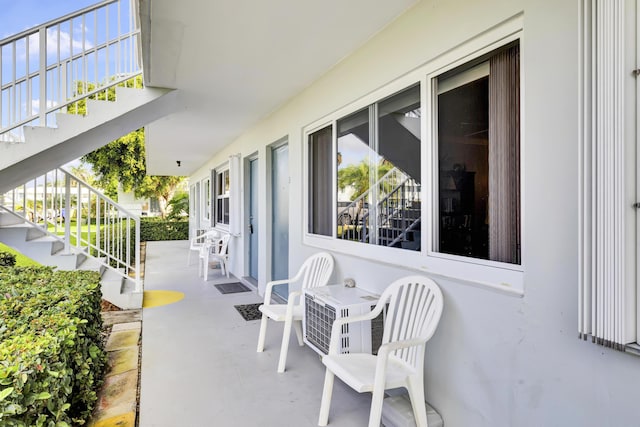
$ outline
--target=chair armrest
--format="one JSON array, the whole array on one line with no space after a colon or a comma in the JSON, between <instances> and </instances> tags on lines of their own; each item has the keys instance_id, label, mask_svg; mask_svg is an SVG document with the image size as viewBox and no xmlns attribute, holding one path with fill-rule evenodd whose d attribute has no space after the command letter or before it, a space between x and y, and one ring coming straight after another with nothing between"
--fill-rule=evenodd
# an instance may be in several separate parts
<instances>
[{"instance_id":1,"label":"chair armrest","mask_svg":"<svg viewBox=\"0 0 640 427\"><path fill-rule=\"evenodd\" d=\"M263 305L270 305L272 292L272 288L277 285L289 283L294 281L294 279L283 279L281 280L271 281L267 283L265 290L264 299Z\"/></svg>"},{"instance_id":2,"label":"chair armrest","mask_svg":"<svg viewBox=\"0 0 640 427\"><path fill-rule=\"evenodd\" d=\"M427 339L421 339L415 338L417 339L395 341L387 343L381 345L378 351L378 355L385 358L389 355L388 354L396 350L422 345L426 343Z\"/></svg>"},{"instance_id":3,"label":"chair armrest","mask_svg":"<svg viewBox=\"0 0 640 427\"><path fill-rule=\"evenodd\" d=\"M303 271L302 268L295 276L291 278L273 281L268 282L266 286L265 291L264 305L270 305L272 290L273 286L283 284L294 282L298 281L302 277Z\"/></svg>"}]
</instances>

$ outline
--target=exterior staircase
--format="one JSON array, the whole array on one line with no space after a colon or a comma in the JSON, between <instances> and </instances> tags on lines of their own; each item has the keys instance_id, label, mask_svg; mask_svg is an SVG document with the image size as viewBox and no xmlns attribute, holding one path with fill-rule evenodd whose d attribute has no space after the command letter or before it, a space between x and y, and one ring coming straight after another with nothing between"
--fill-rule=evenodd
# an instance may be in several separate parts
<instances>
[{"instance_id":1,"label":"exterior staircase","mask_svg":"<svg viewBox=\"0 0 640 427\"><path fill-rule=\"evenodd\" d=\"M86 183L64 170L61 166L173 112L177 109L177 92L162 88L128 88L130 82L142 75L140 35L136 0L105 0L94 5L4 39L0 43L4 62L0 68L0 241L16 249L39 263L67 270L79 269L99 271L102 275L103 298L122 308L141 308L143 287L140 272L140 224L138 218ZM81 103L87 107L82 115L72 114Z\"/></svg>"},{"instance_id":2,"label":"exterior staircase","mask_svg":"<svg viewBox=\"0 0 640 427\"><path fill-rule=\"evenodd\" d=\"M0 142L0 192L6 191L35 176L74 160L120 137L170 113L174 109L176 95L175 91L158 88L137 89L124 87L116 87L116 99L112 101L87 99L87 114L83 116L60 112L54 113L57 127L37 126L27 126L23 128L24 142Z\"/></svg>"},{"instance_id":3,"label":"exterior staircase","mask_svg":"<svg viewBox=\"0 0 640 427\"><path fill-rule=\"evenodd\" d=\"M134 279L124 277L105 263L106 258L95 258L87 254L86 251L74 249L66 251L64 240L45 232L42 227L27 221L18 214L2 209L0 213L0 241L41 264L54 267L60 270L81 270L98 271L101 275L101 288L104 299L123 309L138 308L142 306L142 292L137 291Z\"/></svg>"},{"instance_id":4,"label":"exterior staircase","mask_svg":"<svg viewBox=\"0 0 640 427\"><path fill-rule=\"evenodd\" d=\"M64 270L91 270L101 272L101 286L104 299L123 309L140 308L142 304L143 288L140 265L140 219L97 190L62 168L58 168L35 178L10 191L0 195L0 241L41 264Z\"/></svg>"}]
</instances>

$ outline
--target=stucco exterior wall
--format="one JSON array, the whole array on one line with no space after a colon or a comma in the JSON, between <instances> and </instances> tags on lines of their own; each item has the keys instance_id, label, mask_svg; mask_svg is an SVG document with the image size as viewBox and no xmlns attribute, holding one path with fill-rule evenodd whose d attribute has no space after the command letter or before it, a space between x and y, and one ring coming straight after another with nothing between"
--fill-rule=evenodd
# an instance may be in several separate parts
<instances>
[{"instance_id":1,"label":"stucco exterior wall","mask_svg":"<svg viewBox=\"0 0 640 427\"><path fill-rule=\"evenodd\" d=\"M437 277L445 297L445 309L439 328L427 347L426 374L427 400L441 413L447 426L637 426L637 386L640 382L640 358L580 341L577 336L578 266L578 81L578 30L579 2L574 0L425 0L415 6L305 91L236 140L191 177L191 183L201 179L233 154L258 155L261 176L268 177L268 145L287 137L290 157L289 269L294 273L305 258L320 249L303 244L303 190L303 127L381 87L517 14L523 14L523 35L521 43L523 77L522 98L524 297L510 296L464 282ZM417 271L366 260L366 249L357 254L336 253L335 281L352 276L359 286L378 292L393 280ZM260 180L259 213L264 222L260 228L260 287L269 279L269 179ZM236 238L231 254L233 274L246 276L244 239Z\"/></svg>"}]
</instances>

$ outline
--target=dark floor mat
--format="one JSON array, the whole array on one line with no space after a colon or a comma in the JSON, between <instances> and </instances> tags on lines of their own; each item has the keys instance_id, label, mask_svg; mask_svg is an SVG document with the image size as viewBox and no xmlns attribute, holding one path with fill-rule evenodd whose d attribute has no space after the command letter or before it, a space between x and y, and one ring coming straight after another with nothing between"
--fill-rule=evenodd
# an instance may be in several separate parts
<instances>
[{"instance_id":1,"label":"dark floor mat","mask_svg":"<svg viewBox=\"0 0 640 427\"><path fill-rule=\"evenodd\" d=\"M234 306L244 319L248 321L257 320L261 319L262 313L257 309L263 303L256 303L254 304L250 304L236 305Z\"/></svg>"},{"instance_id":2,"label":"dark floor mat","mask_svg":"<svg viewBox=\"0 0 640 427\"><path fill-rule=\"evenodd\" d=\"M214 285L222 294L226 294L244 292L249 292L250 288L239 282L233 282L235 283L230 283L218 284Z\"/></svg>"}]
</instances>

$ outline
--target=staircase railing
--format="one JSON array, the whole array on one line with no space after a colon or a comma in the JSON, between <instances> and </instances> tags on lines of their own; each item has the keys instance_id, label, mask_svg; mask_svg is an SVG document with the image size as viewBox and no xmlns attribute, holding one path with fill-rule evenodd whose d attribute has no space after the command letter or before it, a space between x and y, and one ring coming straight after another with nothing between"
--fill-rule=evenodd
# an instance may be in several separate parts
<instances>
[{"instance_id":1,"label":"staircase railing","mask_svg":"<svg viewBox=\"0 0 640 427\"><path fill-rule=\"evenodd\" d=\"M141 73L141 63L139 50L140 32L133 0L107 0L7 38L0 41L0 141L11 142L24 142L23 126L56 126L55 112L65 112L68 105L119 84Z\"/></svg>"},{"instance_id":2,"label":"staircase railing","mask_svg":"<svg viewBox=\"0 0 640 427\"><path fill-rule=\"evenodd\" d=\"M401 170L394 167L365 192L359 196L338 212L337 217L337 224L341 228L338 237L347 240L357 240L363 242L369 242L369 236L377 233L377 229L388 222L392 215L405 208L408 201L419 200L420 196L419 186L414 180ZM381 199L375 206L367 203L374 192L378 195L374 198Z\"/></svg>"},{"instance_id":3,"label":"staircase railing","mask_svg":"<svg viewBox=\"0 0 640 427\"><path fill-rule=\"evenodd\" d=\"M125 278L135 280L135 292L142 292L140 264L140 220L138 216L130 212L79 178L62 168L58 168L27 182L20 186L0 196L0 206L21 216L26 220L41 227L46 232L63 240L66 253L80 252L93 256Z\"/></svg>"},{"instance_id":4,"label":"staircase railing","mask_svg":"<svg viewBox=\"0 0 640 427\"><path fill-rule=\"evenodd\" d=\"M405 179L398 184L380 200L377 204L375 212L369 211L363 217L364 222L370 224L373 222L369 220L372 214L376 215L375 227L369 227L365 229L364 236L368 241L370 240L369 233L378 237L378 243L390 246L395 242L396 234L402 234L407 226L416 219L410 216L412 204L420 201L420 186L410 177L404 175ZM380 230L385 230L390 235L384 235Z\"/></svg>"}]
</instances>

